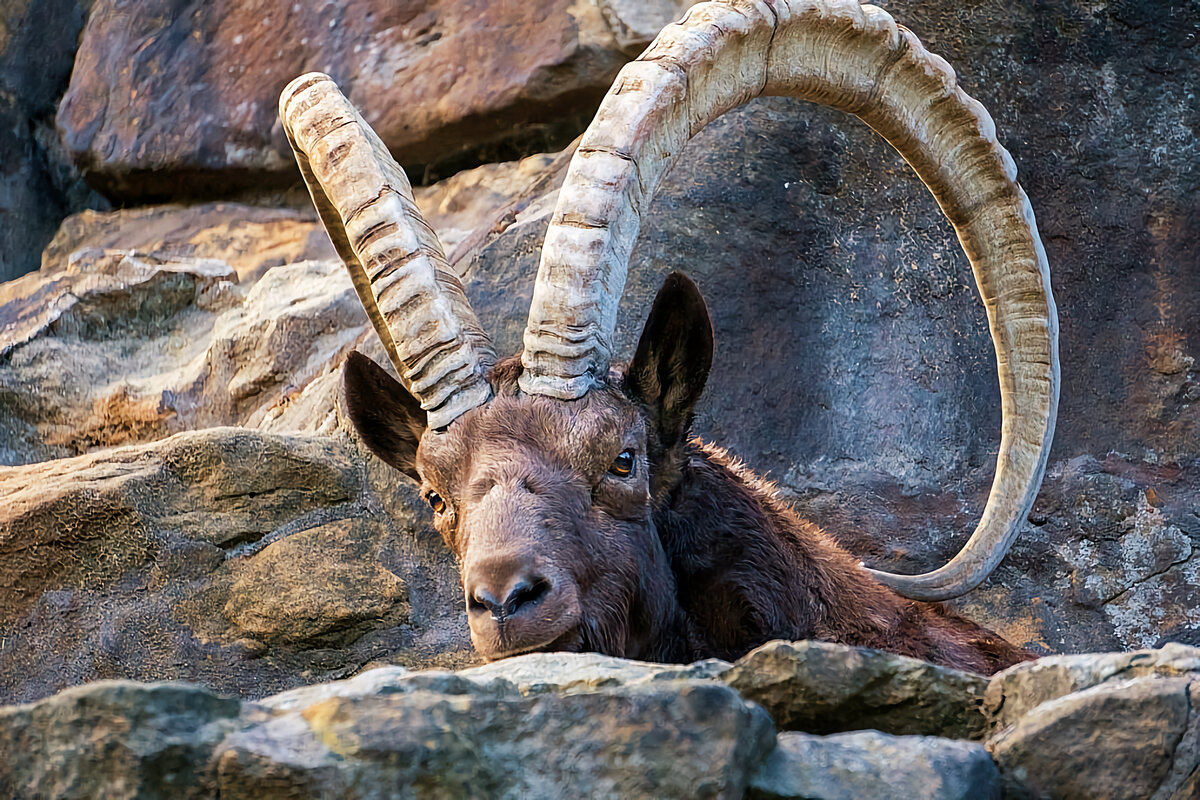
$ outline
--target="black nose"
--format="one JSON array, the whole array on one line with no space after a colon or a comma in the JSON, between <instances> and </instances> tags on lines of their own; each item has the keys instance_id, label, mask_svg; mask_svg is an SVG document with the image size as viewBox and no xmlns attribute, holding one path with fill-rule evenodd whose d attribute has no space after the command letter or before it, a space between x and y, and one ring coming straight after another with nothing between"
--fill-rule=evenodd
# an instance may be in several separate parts
<instances>
[{"instance_id":1,"label":"black nose","mask_svg":"<svg viewBox=\"0 0 1200 800\"><path fill-rule=\"evenodd\" d=\"M477 581L468 591L468 606L470 611L477 613L488 611L497 621L517 615L521 610L533 607L550 592L551 584L547 579L538 575L524 575L514 581L506 580L491 582L485 579ZM507 590L496 591L495 584L504 585ZM502 592L504 596L503 600L496 599Z\"/></svg>"}]
</instances>

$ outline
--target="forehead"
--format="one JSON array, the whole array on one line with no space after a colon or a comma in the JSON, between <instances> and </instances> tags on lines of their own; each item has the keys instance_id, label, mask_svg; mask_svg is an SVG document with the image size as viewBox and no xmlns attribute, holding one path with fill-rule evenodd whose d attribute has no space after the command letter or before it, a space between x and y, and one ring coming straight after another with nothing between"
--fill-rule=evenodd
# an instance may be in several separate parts
<instances>
[{"instance_id":1,"label":"forehead","mask_svg":"<svg viewBox=\"0 0 1200 800\"><path fill-rule=\"evenodd\" d=\"M532 457L543 463L576 471L589 472L607 465L620 450L640 440L644 423L636 406L612 389L594 389L583 398L571 401L528 395L502 395L481 407L466 413L443 433L427 433L422 441L421 465L447 479L460 476L477 464L508 458Z\"/></svg>"}]
</instances>

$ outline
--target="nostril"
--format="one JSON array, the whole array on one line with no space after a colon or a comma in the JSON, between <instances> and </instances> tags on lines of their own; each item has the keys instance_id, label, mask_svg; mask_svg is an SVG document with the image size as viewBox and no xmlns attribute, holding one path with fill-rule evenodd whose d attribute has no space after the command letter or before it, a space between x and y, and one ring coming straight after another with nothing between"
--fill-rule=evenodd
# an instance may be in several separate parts
<instances>
[{"instance_id":1,"label":"nostril","mask_svg":"<svg viewBox=\"0 0 1200 800\"><path fill-rule=\"evenodd\" d=\"M500 603L484 588L477 587L468 595L468 607L470 611L480 613L488 610L494 614L503 613Z\"/></svg>"},{"instance_id":2,"label":"nostril","mask_svg":"<svg viewBox=\"0 0 1200 800\"><path fill-rule=\"evenodd\" d=\"M535 604L541 600L550 590L551 586L548 580L541 578L520 582L510 593L504 605L504 611L506 615L514 615L523 607Z\"/></svg>"}]
</instances>

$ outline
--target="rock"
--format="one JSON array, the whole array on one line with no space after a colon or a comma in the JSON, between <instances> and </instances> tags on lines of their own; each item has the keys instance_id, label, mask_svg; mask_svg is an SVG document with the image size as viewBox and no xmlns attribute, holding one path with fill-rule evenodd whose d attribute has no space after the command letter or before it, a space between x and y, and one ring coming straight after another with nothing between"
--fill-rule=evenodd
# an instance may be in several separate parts
<instances>
[{"instance_id":1,"label":"rock","mask_svg":"<svg viewBox=\"0 0 1200 800\"><path fill-rule=\"evenodd\" d=\"M1002 774L1005 797L1022 798L1183 798L1189 778L1194 789L1194 776L1200 765L1200 717L1192 711L1200 694L1200 684L1193 678L1146 677L1108 682L1041 704L1022 717L1015 725L989 740L988 745Z\"/></svg>"},{"instance_id":2,"label":"rock","mask_svg":"<svg viewBox=\"0 0 1200 800\"><path fill-rule=\"evenodd\" d=\"M991 678L984 696L984 711L988 717L991 731L996 733L1017 722L1036 707L1049 701L1111 681L1153 676L1166 677L1200 676L1200 648L1167 643L1162 649L1131 652L1056 656L1047 657L1013 667Z\"/></svg>"},{"instance_id":3,"label":"rock","mask_svg":"<svg viewBox=\"0 0 1200 800\"><path fill-rule=\"evenodd\" d=\"M776 741L768 715L719 682L680 676L647 682L643 666L626 675L614 658L603 686L558 688L524 696L499 666L487 680L443 671L412 672L395 667L369 671L353 679L294 690L253 704L220 698L201 688L183 685L106 682L67 691L33 705L0 709L0 790L11 796L201 798L490 796L494 797L627 796L739 798ZM513 659L503 662L542 687L567 687L587 665L588 657L560 654L554 661Z\"/></svg>"},{"instance_id":4,"label":"rock","mask_svg":"<svg viewBox=\"0 0 1200 800\"><path fill-rule=\"evenodd\" d=\"M777 747L751 781L748 798L804 798L808 800L855 800L874 797L899 800L981 800L1000 797L999 774L987 751L980 744L929 737L889 736L872 730L821 737L798 733L786 733L779 736Z\"/></svg>"},{"instance_id":5,"label":"rock","mask_svg":"<svg viewBox=\"0 0 1200 800\"><path fill-rule=\"evenodd\" d=\"M821 734L870 728L893 734L916 734L968 739L983 737L985 721L980 705L988 682L984 678L884 652L814 641L769 643L744 656L722 678L746 698L763 705L782 729Z\"/></svg>"},{"instance_id":6,"label":"rock","mask_svg":"<svg viewBox=\"0 0 1200 800\"><path fill-rule=\"evenodd\" d=\"M0 709L0 793L7 797L52 797L67 800L99 798L215 798L216 774L211 761L212 751L237 724L241 702L218 697L198 687L181 684L140 684L124 681L105 681L65 691L38 704Z\"/></svg>"},{"instance_id":7,"label":"rock","mask_svg":"<svg viewBox=\"0 0 1200 800\"><path fill-rule=\"evenodd\" d=\"M56 118L65 147L96 185L112 197L197 196L295 183L299 176L275 115L278 95L288 80L316 68L332 74L403 164L414 166L453 162L473 166L502 153L544 151L546 142L566 143L581 130L627 56L595 5L571 0L490 3L425 0L401 6L369 0L316 7L279 0L269 2L168 0L132 4L125 0L97 0L82 39L71 81Z\"/></svg>"},{"instance_id":8,"label":"rock","mask_svg":"<svg viewBox=\"0 0 1200 800\"><path fill-rule=\"evenodd\" d=\"M629 685L688 679L718 679L732 666L718 659L710 659L686 665L667 665L633 661L596 654L534 653L515 659L507 659L463 670L458 674L473 681L485 683L495 680L501 680L514 685L523 694L588 690L614 685Z\"/></svg>"},{"instance_id":9,"label":"rock","mask_svg":"<svg viewBox=\"0 0 1200 800\"><path fill-rule=\"evenodd\" d=\"M560 654L555 662L543 659L530 666L521 657L500 662L492 680L482 682L446 673L367 673L351 681L288 693L288 702L266 701L275 713L262 722L227 738L218 756L221 798L342 795L352 790L371 796L420 796L423 791L448 796L595 796L740 797L753 770L772 747L774 736L766 714L717 682L682 678L645 683L643 670L635 669L633 683L627 685L615 667L604 685L584 689L574 682L576 656ZM539 686L571 687L524 696L502 677L508 664L527 677L540 671ZM565 665L567 676L556 674Z\"/></svg>"},{"instance_id":10,"label":"rock","mask_svg":"<svg viewBox=\"0 0 1200 800\"><path fill-rule=\"evenodd\" d=\"M429 524L417 497L375 496L368 488L354 449L327 437L278 436L235 428L176 435L161 442L0 471L0 631L0 702L29 701L82 681L114 677L153 680L185 678L219 690L251 697L351 673L372 660L452 665L470 661L458 576L448 551L411 532Z\"/></svg>"},{"instance_id":11,"label":"rock","mask_svg":"<svg viewBox=\"0 0 1200 800\"><path fill-rule=\"evenodd\" d=\"M67 218L42 253L41 269L45 274L63 268L73 253L84 249L131 250L163 259L214 259L228 264L237 274L239 284L251 285L270 267L310 260L336 260L337 255L311 208L301 212L285 208L258 207L235 203L214 203L190 206L168 205L126 209L110 212L85 211Z\"/></svg>"},{"instance_id":12,"label":"rock","mask_svg":"<svg viewBox=\"0 0 1200 800\"><path fill-rule=\"evenodd\" d=\"M391 626L407 621L406 591L402 581L377 563L373 551L377 530L360 520L341 520L309 529L268 545L240 571L224 609L226 617L246 632L261 639L293 642L342 642L355 640L363 634L362 625L376 626L385 618Z\"/></svg>"},{"instance_id":13,"label":"rock","mask_svg":"<svg viewBox=\"0 0 1200 800\"><path fill-rule=\"evenodd\" d=\"M71 73L79 33L92 0L3 0L0 4L0 165L0 282L5 282L37 268L38 256L64 215L83 205L101 200L84 191L74 191L70 183L79 178L59 158L55 146L47 147L45 131L53 128L53 114Z\"/></svg>"},{"instance_id":14,"label":"rock","mask_svg":"<svg viewBox=\"0 0 1200 800\"><path fill-rule=\"evenodd\" d=\"M252 287L237 287L235 272L224 262L188 259L162 260L115 251L82 250L73 255L75 268L48 276L29 275L0 289L0 321L7 322L0 351L0 460L15 464L82 453L95 448L159 439L182 430L222 424L252 424L276 414L311 381L337 368L341 356L365 331L365 317L342 265L334 262L305 262L274 268Z\"/></svg>"}]
</instances>

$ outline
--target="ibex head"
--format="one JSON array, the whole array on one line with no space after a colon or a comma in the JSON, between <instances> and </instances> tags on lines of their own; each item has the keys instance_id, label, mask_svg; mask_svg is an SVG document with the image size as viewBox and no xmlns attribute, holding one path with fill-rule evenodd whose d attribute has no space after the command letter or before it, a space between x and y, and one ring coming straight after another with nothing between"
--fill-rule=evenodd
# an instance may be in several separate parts
<instances>
[{"instance_id":1,"label":"ibex head","mask_svg":"<svg viewBox=\"0 0 1200 800\"><path fill-rule=\"evenodd\" d=\"M883 11L848 0L723 0L695 5L619 75L573 158L544 244L521 360L498 361L436 239L416 209L408 182L381 142L326 76L311 73L291 83L281 97L281 116L313 198L401 381L360 355L349 359L344 377L352 422L367 445L384 460L420 481L442 534L460 560L473 640L485 658L536 649L592 649L625 656L647 655L646 638L674 629L673 578L655 531L653 514L675 487L692 411L711 364L711 329L701 296L686 278L671 275L660 293L629 369L610 369L616 315L641 217L662 177L692 136L715 117L759 95L791 95L855 113L896 147L927 185L958 232L987 309L998 362L1004 420L995 481L982 521L961 553L942 569L915 577L873 572L875 578L908 598L943 599L969 591L1002 559L1032 503L1045 467L1058 399L1057 323L1046 262L1029 204L986 111L957 87L952 69Z\"/></svg>"}]
</instances>

